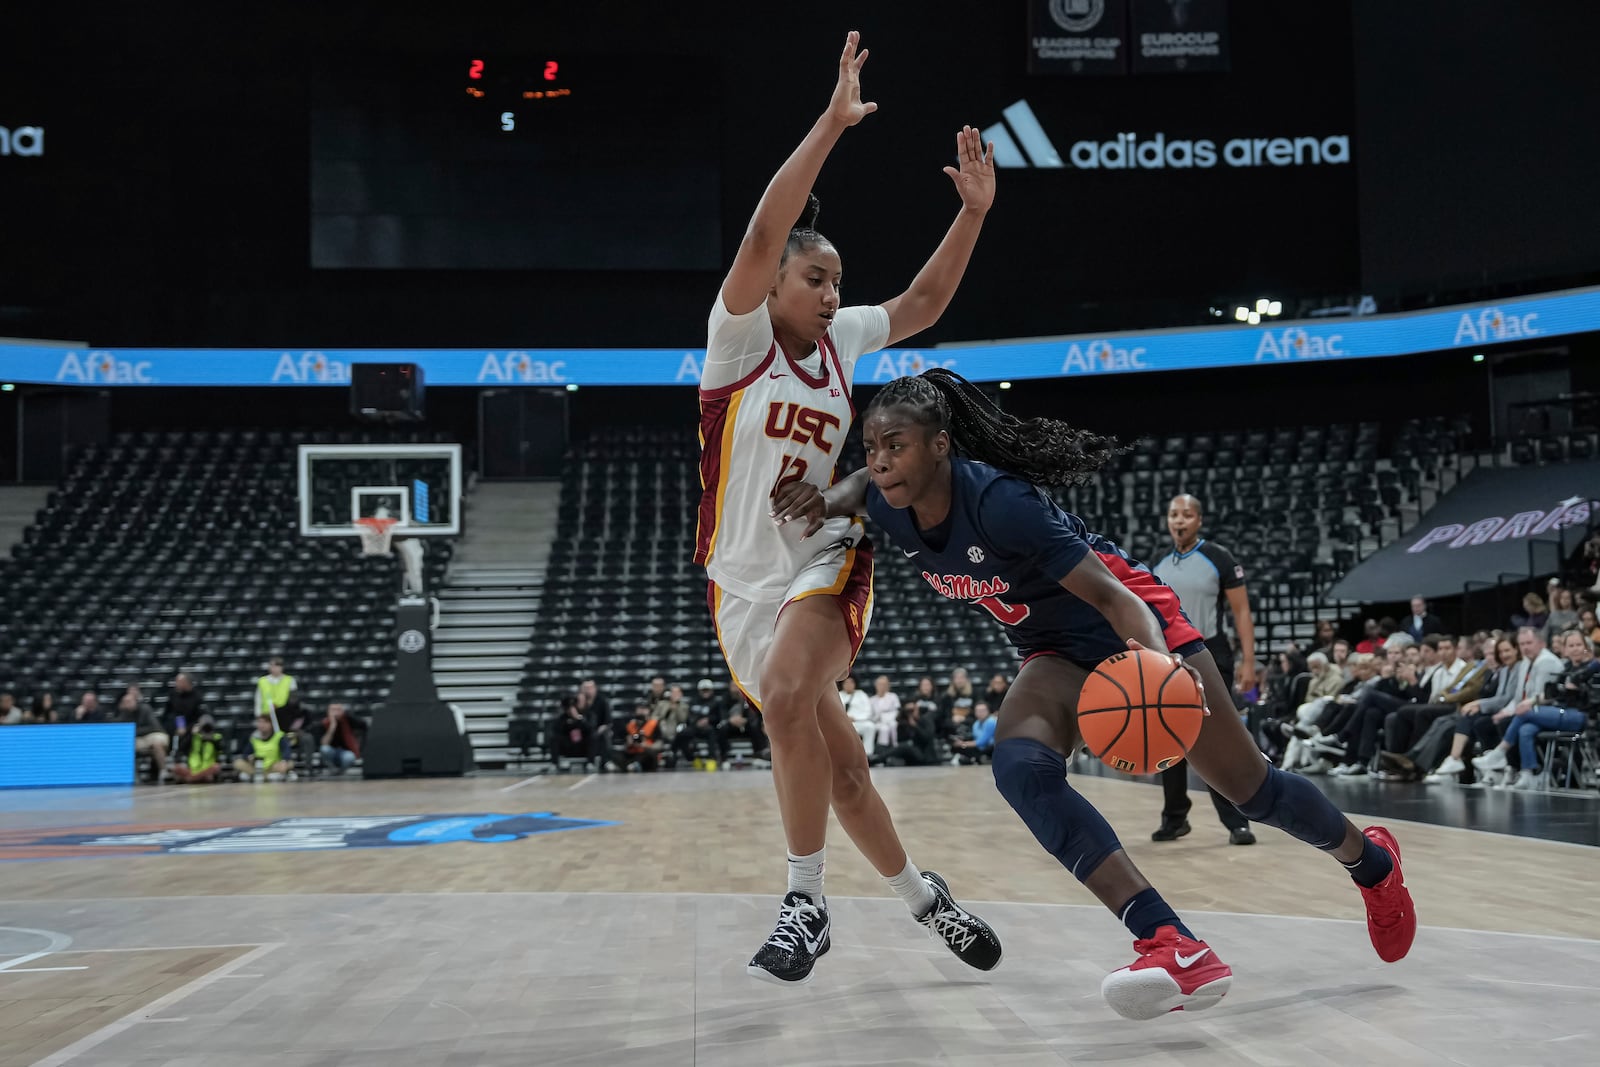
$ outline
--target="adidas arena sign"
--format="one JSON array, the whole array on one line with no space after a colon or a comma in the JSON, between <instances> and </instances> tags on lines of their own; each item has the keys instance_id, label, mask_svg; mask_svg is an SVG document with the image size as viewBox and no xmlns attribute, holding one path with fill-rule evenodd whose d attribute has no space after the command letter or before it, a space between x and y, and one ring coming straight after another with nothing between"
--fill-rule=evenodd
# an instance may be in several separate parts
<instances>
[{"instance_id":1,"label":"adidas arena sign","mask_svg":"<svg viewBox=\"0 0 1600 1067\"><path fill-rule=\"evenodd\" d=\"M1070 168L1106 170L1141 170L1237 168L1279 168L1349 164L1351 139L1346 135L1275 137L1241 137L1224 140L1176 136L1165 132L1150 133L1123 132L1108 140L1085 139L1072 142L1063 158L1029 105L1024 99L1004 109L1002 121L983 130L984 139L995 141L995 162L1000 167Z\"/></svg>"}]
</instances>

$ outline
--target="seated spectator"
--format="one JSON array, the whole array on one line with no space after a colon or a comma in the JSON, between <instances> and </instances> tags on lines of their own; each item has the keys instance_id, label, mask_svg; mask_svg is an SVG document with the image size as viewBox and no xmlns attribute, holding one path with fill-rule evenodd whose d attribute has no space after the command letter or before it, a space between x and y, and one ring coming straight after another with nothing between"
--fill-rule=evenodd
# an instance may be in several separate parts
<instances>
[{"instance_id":1,"label":"seated spectator","mask_svg":"<svg viewBox=\"0 0 1600 1067\"><path fill-rule=\"evenodd\" d=\"M645 772L653 772L659 769L664 748L660 720L654 717L651 707L647 701L641 699L636 705L634 714L619 732L622 743L614 746L610 758L619 769L625 771L633 767Z\"/></svg>"},{"instance_id":2,"label":"seated spectator","mask_svg":"<svg viewBox=\"0 0 1600 1067\"><path fill-rule=\"evenodd\" d=\"M249 735L250 755L235 760L235 769L243 782L276 782L295 779L296 775L288 759L286 736L282 730L276 728L270 715L258 714L255 720L255 730Z\"/></svg>"},{"instance_id":3,"label":"seated spectator","mask_svg":"<svg viewBox=\"0 0 1600 1067\"><path fill-rule=\"evenodd\" d=\"M956 708L961 708L965 715L969 715L976 698L969 674L965 668L957 667L952 671L950 681L944 694L939 703L935 726L938 737L949 737L953 729L953 713Z\"/></svg>"},{"instance_id":4,"label":"seated spectator","mask_svg":"<svg viewBox=\"0 0 1600 1067\"><path fill-rule=\"evenodd\" d=\"M174 678L166 698L163 719L164 727L175 736L178 732L178 723L180 719L189 724L197 723L205 710L202 695L194 685L192 677L186 673L178 673Z\"/></svg>"},{"instance_id":5,"label":"seated spectator","mask_svg":"<svg viewBox=\"0 0 1600 1067\"><path fill-rule=\"evenodd\" d=\"M659 723L659 735L668 745L678 732L688 726L691 720L690 710L681 685L673 684L667 691L663 698L655 702L652 708L652 715Z\"/></svg>"},{"instance_id":6,"label":"seated spectator","mask_svg":"<svg viewBox=\"0 0 1600 1067\"><path fill-rule=\"evenodd\" d=\"M1401 656L1387 677L1383 677L1358 700L1354 713L1338 735L1338 741L1344 748L1343 758L1329 773L1336 776L1365 776L1379 749L1380 731L1386 715L1403 705L1424 702L1428 691L1420 685L1418 665L1405 659L1403 648Z\"/></svg>"},{"instance_id":7,"label":"seated spectator","mask_svg":"<svg viewBox=\"0 0 1600 1067\"><path fill-rule=\"evenodd\" d=\"M961 721L951 743L954 754L952 762L964 765L983 763L992 755L996 720L992 714L987 701L980 700L974 705L972 721Z\"/></svg>"},{"instance_id":8,"label":"seated spectator","mask_svg":"<svg viewBox=\"0 0 1600 1067\"><path fill-rule=\"evenodd\" d=\"M727 762L723 736L717 731L708 714L701 714L672 738L672 748L676 757L685 763L714 770L716 766L709 766L711 760L721 764Z\"/></svg>"},{"instance_id":9,"label":"seated spectator","mask_svg":"<svg viewBox=\"0 0 1600 1067\"><path fill-rule=\"evenodd\" d=\"M839 694L843 707L853 726L860 737L869 757L874 750L878 729L869 698L866 694L858 689L856 680L853 675L848 675L842 682Z\"/></svg>"},{"instance_id":10,"label":"seated spectator","mask_svg":"<svg viewBox=\"0 0 1600 1067\"><path fill-rule=\"evenodd\" d=\"M952 718L947 737L952 753L950 761L952 765L958 765L961 761L960 747L962 742L970 743L972 738L971 721L966 709L960 707L952 708Z\"/></svg>"},{"instance_id":11,"label":"seated spectator","mask_svg":"<svg viewBox=\"0 0 1600 1067\"><path fill-rule=\"evenodd\" d=\"M356 724L348 714L345 705L339 701L328 705L326 718L322 725L320 744L320 752L324 766L330 768L335 775L341 775L351 768L360 756L360 740Z\"/></svg>"},{"instance_id":12,"label":"seated spectator","mask_svg":"<svg viewBox=\"0 0 1600 1067\"><path fill-rule=\"evenodd\" d=\"M1510 719L1505 736L1498 746L1472 761L1479 772L1504 771L1508 765L1507 753L1514 748L1519 752L1520 769L1511 787L1520 790L1548 788L1548 768L1541 768L1536 739L1540 731L1582 732L1588 724L1589 713L1595 706L1594 676L1600 662L1595 660L1591 643L1580 633L1572 632L1565 643L1568 660L1568 668L1538 690L1540 696L1503 707L1494 713L1494 720Z\"/></svg>"},{"instance_id":13,"label":"seated spectator","mask_svg":"<svg viewBox=\"0 0 1600 1067\"><path fill-rule=\"evenodd\" d=\"M114 721L135 723L136 728L135 755L149 755L153 762L155 774L152 780L158 784L165 780L167 771L167 759L171 744L171 739L151 706L140 699L142 694L138 686L130 686L119 700Z\"/></svg>"},{"instance_id":14,"label":"seated spectator","mask_svg":"<svg viewBox=\"0 0 1600 1067\"><path fill-rule=\"evenodd\" d=\"M997 673L991 677L987 688L982 695L982 700L988 704L992 714L998 714L1009 690L1010 680L1003 674Z\"/></svg>"},{"instance_id":15,"label":"seated spectator","mask_svg":"<svg viewBox=\"0 0 1600 1067\"><path fill-rule=\"evenodd\" d=\"M1312 647L1313 652L1319 651L1331 659L1332 647L1337 638L1336 629L1333 621L1325 618L1316 619Z\"/></svg>"},{"instance_id":16,"label":"seated spectator","mask_svg":"<svg viewBox=\"0 0 1600 1067\"><path fill-rule=\"evenodd\" d=\"M764 761L770 761L770 743L766 737L759 712L752 710L740 693L730 705L728 714L719 727L722 743L722 751L730 753L732 740L745 740L751 745L753 758ZM737 683L731 683L729 688L735 688Z\"/></svg>"},{"instance_id":17,"label":"seated spectator","mask_svg":"<svg viewBox=\"0 0 1600 1067\"><path fill-rule=\"evenodd\" d=\"M689 700L690 719L692 723L702 717L708 718L714 727L722 720L722 707L716 696L714 684L710 678L701 678L697 684L695 693Z\"/></svg>"},{"instance_id":18,"label":"seated spectator","mask_svg":"<svg viewBox=\"0 0 1600 1067\"><path fill-rule=\"evenodd\" d=\"M1475 741L1486 750L1495 746L1505 731L1499 724L1504 719L1532 709L1535 695L1542 695L1546 685L1562 674L1564 663L1545 648L1541 631L1530 626L1518 630L1515 647L1510 647L1510 638L1502 638L1496 650L1503 666L1496 672L1493 689L1485 685L1485 695L1464 705L1456 722L1451 754L1428 780L1438 782L1458 775L1466 769L1461 759L1469 741ZM1507 766L1503 751L1497 766L1478 768L1498 772Z\"/></svg>"},{"instance_id":19,"label":"seated spectator","mask_svg":"<svg viewBox=\"0 0 1600 1067\"><path fill-rule=\"evenodd\" d=\"M877 728L873 745L868 747L869 756L877 745L892 746L897 742L897 722L901 701L891 690L891 683L887 675L880 675L875 680L875 693L868 699Z\"/></svg>"},{"instance_id":20,"label":"seated spectator","mask_svg":"<svg viewBox=\"0 0 1600 1067\"><path fill-rule=\"evenodd\" d=\"M26 721L33 724L55 723L59 720L53 692L42 691L34 696Z\"/></svg>"},{"instance_id":21,"label":"seated spectator","mask_svg":"<svg viewBox=\"0 0 1600 1067\"><path fill-rule=\"evenodd\" d=\"M1580 611L1579 630L1590 639L1591 643L1600 642L1600 618L1597 618L1595 608L1587 607Z\"/></svg>"},{"instance_id":22,"label":"seated spectator","mask_svg":"<svg viewBox=\"0 0 1600 1067\"><path fill-rule=\"evenodd\" d=\"M551 756L558 772L565 772L569 766L569 761L579 761L587 767L592 761L593 729L580 704L581 696L569 695L562 699L561 707L551 722L548 743Z\"/></svg>"},{"instance_id":23,"label":"seated spectator","mask_svg":"<svg viewBox=\"0 0 1600 1067\"><path fill-rule=\"evenodd\" d=\"M907 739L889 749L876 751L868 761L872 766L886 765L890 760L897 760L906 765L917 766L933 765L939 763L937 726L934 719L924 714L919 702L907 701L902 710L906 721L905 735Z\"/></svg>"},{"instance_id":24,"label":"seated spectator","mask_svg":"<svg viewBox=\"0 0 1600 1067\"><path fill-rule=\"evenodd\" d=\"M1355 646L1354 652L1362 654L1374 654L1380 651L1383 643L1384 636L1381 632L1378 620L1369 618L1364 621L1363 637Z\"/></svg>"},{"instance_id":25,"label":"seated spectator","mask_svg":"<svg viewBox=\"0 0 1600 1067\"><path fill-rule=\"evenodd\" d=\"M73 714L73 719L78 722L97 723L106 721L106 715L100 707L97 693L93 691L86 691L83 695Z\"/></svg>"},{"instance_id":26,"label":"seated spectator","mask_svg":"<svg viewBox=\"0 0 1600 1067\"><path fill-rule=\"evenodd\" d=\"M11 725L20 724L23 720L22 710L16 706L13 694L9 692L0 692L0 725Z\"/></svg>"},{"instance_id":27,"label":"seated spectator","mask_svg":"<svg viewBox=\"0 0 1600 1067\"><path fill-rule=\"evenodd\" d=\"M1544 628L1547 644L1554 649L1557 645L1557 636L1569 629L1577 626L1580 618L1572 591L1562 586L1552 586L1548 616Z\"/></svg>"},{"instance_id":28,"label":"seated spectator","mask_svg":"<svg viewBox=\"0 0 1600 1067\"><path fill-rule=\"evenodd\" d=\"M1522 599L1522 613L1513 615L1510 620L1512 627L1517 630L1527 626L1543 631L1549 617L1549 612L1546 602L1538 593L1528 592Z\"/></svg>"},{"instance_id":29,"label":"seated spectator","mask_svg":"<svg viewBox=\"0 0 1600 1067\"><path fill-rule=\"evenodd\" d=\"M1343 638L1336 638L1332 644L1330 651L1326 653L1333 667L1340 673L1344 680L1348 681L1351 673L1349 663L1353 650L1349 641Z\"/></svg>"},{"instance_id":30,"label":"seated spectator","mask_svg":"<svg viewBox=\"0 0 1600 1067\"><path fill-rule=\"evenodd\" d=\"M1294 734L1285 750L1282 767L1307 774L1318 774L1330 772L1338 761L1342 762L1347 747L1339 736L1352 719L1363 698L1380 680L1380 660L1375 654L1357 653L1350 657L1351 677L1341 688L1338 694L1325 705L1315 721L1309 725L1294 723L1289 726Z\"/></svg>"},{"instance_id":31,"label":"seated spectator","mask_svg":"<svg viewBox=\"0 0 1600 1067\"><path fill-rule=\"evenodd\" d=\"M201 713L192 725L186 719L176 729L176 745L171 773L176 781L187 784L216 782L221 770L219 759L224 739L221 733L216 730L214 721L209 714Z\"/></svg>"},{"instance_id":32,"label":"seated spectator","mask_svg":"<svg viewBox=\"0 0 1600 1067\"><path fill-rule=\"evenodd\" d=\"M591 745L590 759L596 761L602 772L608 767L613 725L609 701L598 689L597 680L591 677L581 680L577 693L578 706L590 727Z\"/></svg>"},{"instance_id":33,"label":"seated spectator","mask_svg":"<svg viewBox=\"0 0 1600 1067\"><path fill-rule=\"evenodd\" d=\"M1326 653L1314 652L1306 659L1307 669L1311 676L1303 702L1295 710L1293 720L1278 721L1278 726L1288 741L1284 751L1282 768L1292 769L1300 764L1305 740L1316 735L1313 727L1319 720L1326 706L1347 684L1340 671L1331 664Z\"/></svg>"},{"instance_id":34,"label":"seated spectator","mask_svg":"<svg viewBox=\"0 0 1600 1067\"><path fill-rule=\"evenodd\" d=\"M654 675L649 680L647 689L642 698L652 709L662 702L667 699L667 686L665 677L661 675Z\"/></svg>"}]
</instances>

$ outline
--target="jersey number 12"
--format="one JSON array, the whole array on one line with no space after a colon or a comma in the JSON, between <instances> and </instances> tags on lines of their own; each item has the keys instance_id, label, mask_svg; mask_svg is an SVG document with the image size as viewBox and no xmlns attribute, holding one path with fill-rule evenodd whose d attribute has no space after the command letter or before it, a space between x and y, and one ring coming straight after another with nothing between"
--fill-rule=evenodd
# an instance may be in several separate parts
<instances>
[{"instance_id":1,"label":"jersey number 12","mask_svg":"<svg viewBox=\"0 0 1600 1067\"><path fill-rule=\"evenodd\" d=\"M779 475L771 491L773 496L787 485L804 480L808 469L807 461L803 457L788 455L784 455Z\"/></svg>"}]
</instances>

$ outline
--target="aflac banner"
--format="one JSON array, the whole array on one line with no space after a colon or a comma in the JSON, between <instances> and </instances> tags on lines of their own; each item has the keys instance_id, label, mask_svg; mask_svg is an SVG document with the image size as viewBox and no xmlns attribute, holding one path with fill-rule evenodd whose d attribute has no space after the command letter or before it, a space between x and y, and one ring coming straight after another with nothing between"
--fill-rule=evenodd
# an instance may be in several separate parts
<instances>
[{"instance_id":1,"label":"aflac banner","mask_svg":"<svg viewBox=\"0 0 1600 1067\"><path fill-rule=\"evenodd\" d=\"M975 381L1021 380L1082 375L1188 370L1298 361L1386 357L1490 345L1600 330L1600 288L1550 294L1526 299L1403 314L1277 324L1261 327L1224 327L1066 337L1037 342L943 347L929 350L890 350L864 358L857 366L856 381L872 385L937 366L948 367ZM699 381L703 349L580 349L540 350L358 349L297 351L250 349L144 349L80 350L40 345L0 344L0 381L90 386L347 386L352 363L408 362L420 365L430 386L694 385Z\"/></svg>"}]
</instances>

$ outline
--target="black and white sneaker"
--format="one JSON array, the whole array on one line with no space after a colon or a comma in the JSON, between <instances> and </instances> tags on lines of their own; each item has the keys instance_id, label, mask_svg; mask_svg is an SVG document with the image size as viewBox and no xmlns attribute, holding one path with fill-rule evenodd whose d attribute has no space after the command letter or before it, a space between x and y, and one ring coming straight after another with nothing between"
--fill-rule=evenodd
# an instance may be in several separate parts
<instances>
[{"instance_id":1,"label":"black and white sneaker","mask_svg":"<svg viewBox=\"0 0 1600 1067\"><path fill-rule=\"evenodd\" d=\"M927 927L932 937L945 943L958 959L976 969L986 971L994 969L1001 961L1002 947L996 934L986 922L968 911L954 900L943 878L936 873L924 871L922 876L932 889L936 899L934 906L916 921Z\"/></svg>"},{"instance_id":2,"label":"black and white sneaker","mask_svg":"<svg viewBox=\"0 0 1600 1067\"><path fill-rule=\"evenodd\" d=\"M799 985L809 981L816 960L830 949L830 923L825 901L816 904L807 894L790 890L783 899L776 928L748 965L747 972L751 976L779 984Z\"/></svg>"}]
</instances>

